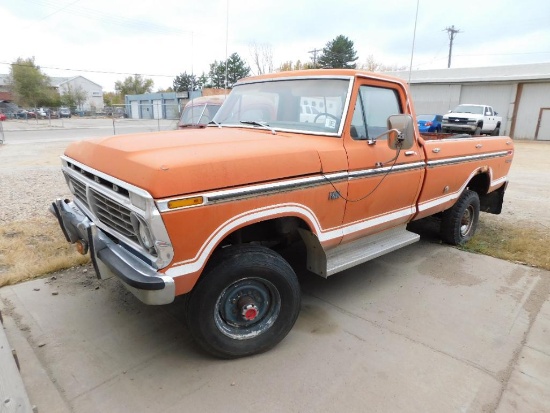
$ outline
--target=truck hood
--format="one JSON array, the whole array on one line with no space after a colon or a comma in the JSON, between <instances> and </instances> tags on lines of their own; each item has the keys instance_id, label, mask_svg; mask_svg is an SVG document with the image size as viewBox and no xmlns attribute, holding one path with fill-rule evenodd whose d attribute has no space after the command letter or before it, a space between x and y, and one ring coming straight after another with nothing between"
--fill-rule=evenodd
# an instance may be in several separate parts
<instances>
[{"instance_id":1,"label":"truck hood","mask_svg":"<svg viewBox=\"0 0 550 413\"><path fill-rule=\"evenodd\" d=\"M269 131L240 128L206 128L152 133L132 134L75 142L66 149L65 155L87 166L146 190L155 198L160 198L225 188L317 173L321 172L321 161L315 143L319 137L280 133L274 135Z\"/></svg>"},{"instance_id":2,"label":"truck hood","mask_svg":"<svg viewBox=\"0 0 550 413\"><path fill-rule=\"evenodd\" d=\"M456 112L450 112L452 113L445 114L443 117L444 119L453 118L467 119L470 118L475 119L473 118L478 119L483 117L483 115L470 113Z\"/></svg>"}]
</instances>

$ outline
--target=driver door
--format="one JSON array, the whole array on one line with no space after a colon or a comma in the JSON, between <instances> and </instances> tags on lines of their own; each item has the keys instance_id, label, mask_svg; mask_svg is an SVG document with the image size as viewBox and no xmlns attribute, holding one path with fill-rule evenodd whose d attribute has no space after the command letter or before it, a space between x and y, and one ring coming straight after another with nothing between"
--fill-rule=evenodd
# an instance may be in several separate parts
<instances>
[{"instance_id":1,"label":"driver door","mask_svg":"<svg viewBox=\"0 0 550 413\"><path fill-rule=\"evenodd\" d=\"M355 108L349 129L345 135L345 146L348 157L349 173L348 193L344 218L344 235L343 242L349 241L387 229L408 222L416 212L415 203L419 193L424 173L423 153L415 140L412 148L399 151L390 149L387 144L387 135L380 136L374 143L368 141L388 131L387 118L391 115L402 113L406 101L404 94L399 85L393 83L376 85L368 84L360 85L355 102Z\"/></svg>"}]
</instances>

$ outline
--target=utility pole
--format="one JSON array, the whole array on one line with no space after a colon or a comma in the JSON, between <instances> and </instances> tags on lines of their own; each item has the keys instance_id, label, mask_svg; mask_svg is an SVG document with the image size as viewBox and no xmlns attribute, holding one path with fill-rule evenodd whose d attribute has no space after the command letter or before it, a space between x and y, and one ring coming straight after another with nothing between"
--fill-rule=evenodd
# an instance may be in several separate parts
<instances>
[{"instance_id":1,"label":"utility pole","mask_svg":"<svg viewBox=\"0 0 550 413\"><path fill-rule=\"evenodd\" d=\"M450 41L449 47L448 66L449 69L451 65L452 48L454 38L456 34L460 33L460 30L456 29L455 28L453 24L452 26L445 29L444 30L448 32L449 37Z\"/></svg>"},{"instance_id":2,"label":"utility pole","mask_svg":"<svg viewBox=\"0 0 550 413\"><path fill-rule=\"evenodd\" d=\"M313 53L313 58L314 68L318 67L317 66L317 54L323 50L321 49L314 48L314 49L308 52L309 53Z\"/></svg>"}]
</instances>

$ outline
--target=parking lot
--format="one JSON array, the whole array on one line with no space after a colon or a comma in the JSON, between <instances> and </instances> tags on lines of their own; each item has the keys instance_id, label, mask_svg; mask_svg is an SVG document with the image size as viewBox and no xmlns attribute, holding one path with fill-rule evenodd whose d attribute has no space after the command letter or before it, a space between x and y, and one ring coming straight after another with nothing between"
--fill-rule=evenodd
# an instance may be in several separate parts
<instances>
[{"instance_id":1,"label":"parking lot","mask_svg":"<svg viewBox=\"0 0 550 413\"><path fill-rule=\"evenodd\" d=\"M176 412L201 410L207 412L367 412L550 412L550 272L463 251L435 242L428 237L421 242L324 280L308 273L299 274L303 296L302 311L294 328L283 342L265 354L232 361L216 360L203 353L193 344L183 322L181 299L162 308L142 305L114 279L98 282L91 267L75 268L28 282L0 289L0 307L9 344L17 350L22 376L31 403L41 412ZM52 178L55 186L38 192L35 208L46 215L47 202L64 191L57 157L71 139L111 134L107 123L92 123L54 129L47 125L43 133L28 126L6 132L6 144L0 148L0 170L3 174L2 209L11 208L6 199L16 200L19 186L26 182L25 171ZM550 225L549 174L550 145L519 142L501 219L521 225ZM17 216L2 211L4 221ZM138 124L125 123L129 131Z\"/></svg>"}]
</instances>

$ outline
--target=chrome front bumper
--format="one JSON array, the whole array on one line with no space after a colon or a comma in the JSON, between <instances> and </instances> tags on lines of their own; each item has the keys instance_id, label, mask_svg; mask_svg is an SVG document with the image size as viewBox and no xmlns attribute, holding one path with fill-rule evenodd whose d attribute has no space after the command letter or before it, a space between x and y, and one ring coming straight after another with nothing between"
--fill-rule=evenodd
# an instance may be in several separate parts
<instances>
[{"instance_id":1,"label":"chrome front bumper","mask_svg":"<svg viewBox=\"0 0 550 413\"><path fill-rule=\"evenodd\" d=\"M56 199L50 207L50 211L56 216L67 241L71 243L79 243L84 246L84 250L89 250L92 262L98 278L105 279L115 276L119 278L125 287L144 303L154 305L169 304L175 299L175 287L174 280L170 277L158 272L151 266L139 258L122 245L115 242L110 238L99 228L72 202L68 200Z\"/></svg>"}]
</instances>

